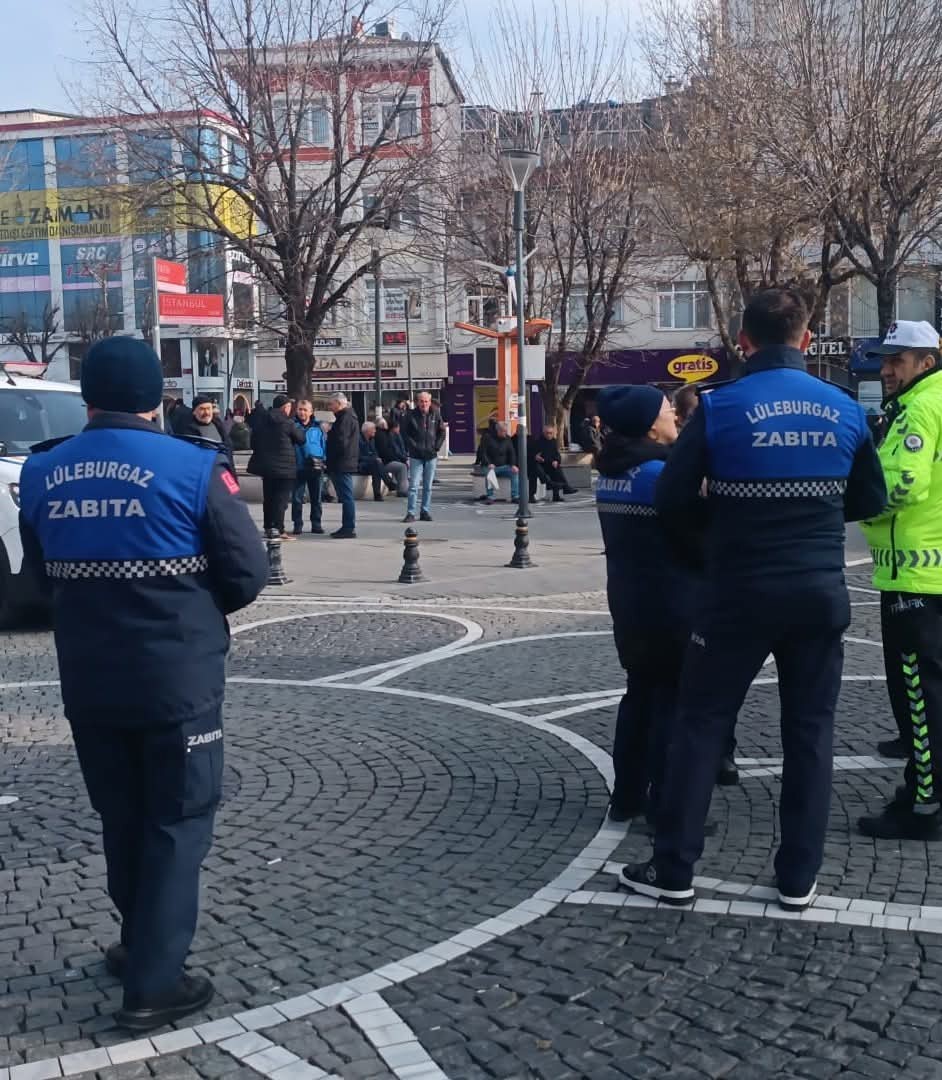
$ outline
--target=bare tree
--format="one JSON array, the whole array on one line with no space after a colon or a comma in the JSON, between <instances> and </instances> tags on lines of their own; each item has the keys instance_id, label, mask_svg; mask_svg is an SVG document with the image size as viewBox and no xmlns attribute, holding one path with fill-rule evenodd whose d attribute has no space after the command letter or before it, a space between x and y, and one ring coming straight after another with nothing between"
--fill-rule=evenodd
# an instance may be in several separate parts
<instances>
[{"instance_id":1,"label":"bare tree","mask_svg":"<svg viewBox=\"0 0 942 1080\"><path fill-rule=\"evenodd\" d=\"M547 10L524 12L510 5L496 13L491 51L478 50L473 81L479 105L465 134L466 171L458 209L454 264L465 280L481 278L478 259L509 266L513 249L511 193L497 159L501 149L530 141L537 127L542 163L528 185L524 244L527 254L527 314L553 317L553 327L546 340L546 375L540 386L545 415L561 427L593 364L606 357L611 336L623 317L623 296L632 283L633 262L643 228L639 191L645 168L638 107L630 103L628 30L602 19L590 20L558 0ZM532 115L538 100L539 116Z\"/></svg>"},{"instance_id":2,"label":"bare tree","mask_svg":"<svg viewBox=\"0 0 942 1080\"><path fill-rule=\"evenodd\" d=\"M766 33L763 0L758 0L747 21L732 24L710 0L692 6L679 0L661 0L644 41L648 59L664 90L651 113L647 129L653 156L651 198L656 247L664 254L701 267L721 339L730 356L736 353L732 323L756 289L778 285L800 286L812 302L814 323L822 322L831 290L856 274L846 239L821 201L810 199L804 183L771 148L768 127L780 128L786 84L755 75L760 43Z\"/></svg>"},{"instance_id":3,"label":"bare tree","mask_svg":"<svg viewBox=\"0 0 942 1080\"><path fill-rule=\"evenodd\" d=\"M767 62L763 81L790 88L774 105L775 125L768 124L769 109L758 116L757 131L782 168L799 181L806 203L815 209L847 253L856 271L875 286L880 336L893 320L900 271L911 261L939 261L938 244L942 222L942 85L938 77L938 59L942 45L942 21L936 0L762 0L769 10L762 31L753 35L756 51L762 44Z\"/></svg>"},{"instance_id":4,"label":"bare tree","mask_svg":"<svg viewBox=\"0 0 942 1080\"><path fill-rule=\"evenodd\" d=\"M14 316L0 320L0 332L6 335L8 343L20 349L28 362L49 366L59 351L65 347L66 341L53 342L53 338L59 334L59 308L47 302L44 307L38 328L26 312L21 312Z\"/></svg>"},{"instance_id":5,"label":"bare tree","mask_svg":"<svg viewBox=\"0 0 942 1080\"><path fill-rule=\"evenodd\" d=\"M123 0L95 0L92 25L104 30L99 108L124 117L124 127L139 126L143 109L152 113L149 123L183 146L183 167L169 185L198 227L214 232L247 262L270 299L285 338L288 391L302 394L310 385L314 343L336 312L348 306L359 281L375 269L373 228L386 229L380 252L385 259L414 255L424 197L443 166L445 134L460 96L437 42L450 0L429 0L425 8L382 9L369 0L244 0L236 6L221 0L171 0L157 13L146 3L129 7ZM394 39L389 32L397 13L408 23L411 39ZM140 156L148 153L146 138L133 148ZM364 30L377 23L384 34ZM430 77L433 68L445 78Z\"/></svg>"}]
</instances>

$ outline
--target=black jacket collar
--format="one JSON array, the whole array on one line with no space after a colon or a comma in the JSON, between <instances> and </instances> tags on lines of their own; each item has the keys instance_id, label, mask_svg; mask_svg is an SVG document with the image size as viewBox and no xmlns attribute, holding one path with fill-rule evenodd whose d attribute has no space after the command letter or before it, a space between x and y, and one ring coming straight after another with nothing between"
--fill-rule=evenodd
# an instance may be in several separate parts
<instances>
[{"instance_id":1,"label":"black jacket collar","mask_svg":"<svg viewBox=\"0 0 942 1080\"><path fill-rule=\"evenodd\" d=\"M782 345L767 346L754 353L746 360L743 375L748 375L763 371L786 368L794 369L803 371L807 370L805 356L798 348Z\"/></svg>"},{"instance_id":2,"label":"black jacket collar","mask_svg":"<svg viewBox=\"0 0 942 1080\"><path fill-rule=\"evenodd\" d=\"M90 418L84 430L95 430L109 428L126 429L147 431L157 434L165 434L155 422L141 418L134 414L115 412L101 412Z\"/></svg>"}]
</instances>

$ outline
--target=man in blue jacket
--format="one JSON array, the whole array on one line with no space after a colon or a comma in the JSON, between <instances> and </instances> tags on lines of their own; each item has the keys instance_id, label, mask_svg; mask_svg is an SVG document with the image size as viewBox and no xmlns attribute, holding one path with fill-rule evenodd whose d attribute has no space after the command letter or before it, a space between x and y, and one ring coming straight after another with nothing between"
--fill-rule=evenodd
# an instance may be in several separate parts
<instances>
[{"instance_id":1,"label":"man in blue jacket","mask_svg":"<svg viewBox=\"0 0 942 1080\"><path fill-rule=\"evenodd\" d=\"M809 906L815 894L830 804L834 712L840 688L843 660L842 635L851 617L844 575L844 522L875 516L886 502L886 487L862 409L842 391L807 374L803 354L810 341L808 309L797 291L771 288L755 294L744 310L740 344L747 358L743 378L704 395L661 473L654 501L661 521L680 541L696 528L706 527L706 584L685 655L675 736L669 749L664 788L658 806L653 860L625 867L620 880L629 889L673 904L691 902L693 868L703 849L703 830L719 761L749 687L770 653L777 663L784 762L780 806L781 843L775 862L780 905L796 911Z\"/></svg>"},{"instance_id":2,"label":"man in blue jacket","mask_svg":"<svg viewBox=\"0 0 942 1080\"><path fill-rule=\"evenodd\" d=\"M81 384L90 422L79 436L34 449L21 474L21 529L26 565L51 591L62 698L92 805L101 817L109 893L121 916L121 943L106 950L106 968L124 980L124 1000L117 1021L134 1032L159 1027L205 1007L214 992L209 979L184 975L183 967L196 926L200 867L211 843L223 772L222 705L229 637L226 615L254 601L269 572L264 549L224 455L163 434L152 421L162 397L162 373L156 353L145 342L116 336L95 344L82 365Z\"/></svg>"},{"instance_id":3,"label":"man in blue jacket","mask_svg":"<svg viewBox=\"0 0 942 1080\"><path fill-rule=\"evenodd\" d=\"M326 437L320 426L314 418L313 405L308 399L297 401L295 408L295 424L304 432L305 440L303 444L295 447L297 472L291 500L293 535L301 535L303 528L303 504L306 491L309 497L311 529L312 534L323 534L322 519L322 486L326 461Z\"/></svg>"}]
</instances>

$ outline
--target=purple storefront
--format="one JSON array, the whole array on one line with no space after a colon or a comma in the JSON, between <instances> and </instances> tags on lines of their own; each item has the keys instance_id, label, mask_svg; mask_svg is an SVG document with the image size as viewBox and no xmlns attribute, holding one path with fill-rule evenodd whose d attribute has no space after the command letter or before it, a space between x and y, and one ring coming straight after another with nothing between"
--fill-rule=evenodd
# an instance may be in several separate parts
<instances>
[{"instance_id":1,"label":"purple storefront","mask_svg":"<svg viewBox=\"0 0 942 1080\"><path fill-rule=\"evenodd\" d=\"M669 371L670 362L695 354L708 356L716 361L716 371L703 381L704 386L730 378L730 367L722 350L701 350L688 348L667 350L620 350L607 353L606 358L591 367L571 411L570 424L573 428L593 409L596 392L603 387L632 384L657 384L670 391L684 383ZM450 427L450 449L456 453L473 453L477 444L478 430L485 426L489 415L497 402L497 378L483 378L481 359L482 348L476 352L454 353L449 355L448 382L442 391L442 402ZM537 430L543 419L542 403L537 384L528 384L529 406L529 431ZM576 369L576 356L571 354L563 361L559 385L568 386Z\"/></svg>"}]
</instances>

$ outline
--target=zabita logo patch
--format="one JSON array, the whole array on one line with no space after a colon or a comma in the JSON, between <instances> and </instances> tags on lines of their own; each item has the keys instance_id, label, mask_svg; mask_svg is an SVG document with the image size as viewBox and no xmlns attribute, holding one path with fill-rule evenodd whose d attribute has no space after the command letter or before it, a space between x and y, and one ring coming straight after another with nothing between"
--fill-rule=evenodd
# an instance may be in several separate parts
<instances>
[{"instance_id":1,"label":"zabita logo patch","mask_svg":"<svg viewBox=\"0 0 942 1080\"><path fill-rule=\"evenodd\" d=\"M914 452L921 450L924 444L922 437L916 433L911 433L904 438L904 445L907 450Z\"/></svg>"}]
</instances>

